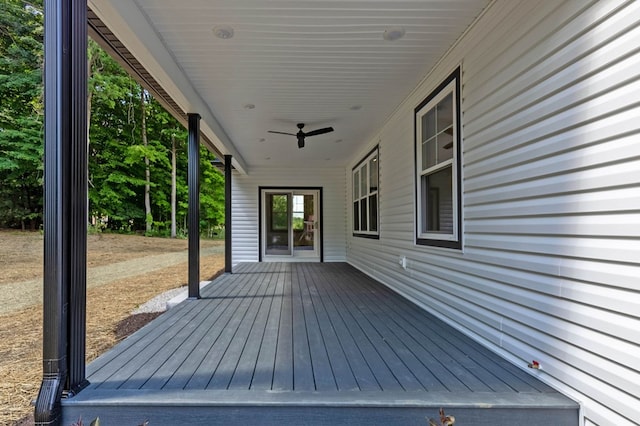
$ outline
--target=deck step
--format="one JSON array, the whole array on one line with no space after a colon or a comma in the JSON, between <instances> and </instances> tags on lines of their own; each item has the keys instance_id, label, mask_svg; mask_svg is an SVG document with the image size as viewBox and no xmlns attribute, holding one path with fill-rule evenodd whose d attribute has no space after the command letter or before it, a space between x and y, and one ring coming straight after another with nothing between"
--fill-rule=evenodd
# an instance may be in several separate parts
<instances>
[{"instance_id":1,"label":"deck step","mask_svg":"<svg viewBox=\"0 0 640 426\"><path fill-rule=\"evenodd\" d=\"M439 408L444 408L447 415L453 415L459 425L490 426L535 425L578 426L578 406L567 398L556 393L543 394L507 393L385 392L338 392L208 391L89 390L63 402L64 424L70 424L82 418L86 421L99 417L103 424L139 425L148 420L150 426L185 424L194 425L337 425L429 425L428 418L438 419Z\"/></svg>"}]
</instances>

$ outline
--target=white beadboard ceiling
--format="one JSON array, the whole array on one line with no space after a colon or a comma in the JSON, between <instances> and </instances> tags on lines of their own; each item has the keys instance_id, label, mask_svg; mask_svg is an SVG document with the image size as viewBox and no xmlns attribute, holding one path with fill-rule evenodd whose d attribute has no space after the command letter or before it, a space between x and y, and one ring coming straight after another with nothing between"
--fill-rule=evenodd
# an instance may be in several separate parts
<instances>
[{"instance_id":1,"label":"white beadboard ceiling","mask_svg":"<svg viewBox=\"0 0 640 426\"><path fill-rule=\"evenodd\" d=\"M488 0L130 0L89 0L90 7L184 110L202 114L202 128L222 153L235 155L235 166L248 173L252 167L329 167L344 166L374 137L389 116L488 4ZM305 148L298 149L295 136L268 134L268 130L296 133L299 121L305 123L305 132L332 125L334 132L307 138ZM406 36L396 41L383 40L383 32L390 28L403 28ZM217 26L232 27L234 34L230 39L215 38L213 29Z\"/></svg>"}]
</instances>

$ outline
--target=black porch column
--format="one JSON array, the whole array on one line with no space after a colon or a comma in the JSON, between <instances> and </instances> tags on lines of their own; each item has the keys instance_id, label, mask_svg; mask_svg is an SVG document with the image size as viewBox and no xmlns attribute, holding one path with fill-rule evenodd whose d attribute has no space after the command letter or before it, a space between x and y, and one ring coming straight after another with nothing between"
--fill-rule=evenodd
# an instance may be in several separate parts
<instances>
[{"instance_id":1,"label":"black porch column","mask_svg":"<svg viewBox=\"0 0 640 426\"><path fill-rule=\"evenodd\" d=\"M224 160L225 168L225 273L232 273L232 163L232 155L225 155L225 162Z\"/></svg>"},{"instance_id":2,"label":"black porch column","mask_svg":"<svg viewBox=\"0 0 640 426\"><path fill-rule=\"evenodd\" d=\"M45 6L45 88L44 260L43 378L35 409L35 422L39 425L59 424L61 420L60 401L64 392L75 393L88 384L85 377L86 258L87 200L87 0L47 0Z\"/></svg>"},{"instance_id":3,"label":"black porch column","mask_svg":"<svg viewBox=\"0 0 640 426\"><path fill-rule=\"evenodd\" d=\"M200 299L199 284L199 220L200 200L199 196L200 186L199 174L200 158L200 143L199 139L200 133L200 114L188 113L188 224L188 294L189 298Z\"/></svg>"}]
</instances>

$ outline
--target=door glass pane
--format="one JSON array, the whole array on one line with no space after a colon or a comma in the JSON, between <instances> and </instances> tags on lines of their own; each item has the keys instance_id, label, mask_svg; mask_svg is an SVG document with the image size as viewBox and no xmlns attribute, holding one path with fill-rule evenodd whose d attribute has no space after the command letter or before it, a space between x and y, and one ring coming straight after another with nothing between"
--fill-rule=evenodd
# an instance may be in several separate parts
<instances>
[{"instance_id":1,"label":"door glass pane","mask_svg":"<svg viewBox=\"0 0 640 426\"><path fill-rule=\"evenodd\" d=\"M360 200L360 219L361 231L367 231L367 223L368 225L367 216L367 198L364 198Z\"/></svg>"},{"instance_id":2,"label":"door glass pane","mask_svg":"<svg viewBox=\"0 0 640 426\"><path fill-rule=\"evenodd\" d=\"M309 194L303 195L293 195L293 219L294 223L293 230L294 251L313 251L315 242L316 225L315 204L314 195Z\"/></svg>"},{"instance_id":3,"label":"door glass pane","mask_svg":"<svg viewBox=\"0 0 640 426\"><path fill-rule=\"evenodd\" d=\"M266 231L265 254L272 255L291 255L291 250L289 236L290 198L289 194L266 194Z\"/></svg>"},{"instance_id":4,"label":"door glass pane","mask_svg":"<svg viewBox=\"0 0 640 426\"><path fill-rule=\"evenodd\" d=\"M303 227L304 215L304 196L300 195L293 195L293 210L292 214L293 220L293 224L292 226L294 231L302 231Z\"/></svg>"}]
</instances>

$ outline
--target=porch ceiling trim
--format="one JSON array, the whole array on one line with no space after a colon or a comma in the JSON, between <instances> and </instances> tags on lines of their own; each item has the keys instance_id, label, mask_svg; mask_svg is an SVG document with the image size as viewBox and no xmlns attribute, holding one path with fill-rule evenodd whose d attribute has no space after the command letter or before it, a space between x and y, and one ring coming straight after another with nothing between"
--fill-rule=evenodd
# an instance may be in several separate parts
<instances>
[{"instance_id":1,"label":"porch ceiling trim","mask_svg":"<svg viewBox=\"0 0 640 426\"><path fill-rule=\"evenodd\" d=\"M203 142L223 162L225 154L232 155L233 167L241 173L249 173L244 159L240 156L231 140L214 115L183 74L180 68L158 38L156 33L135 5L128 2L118 2L114 5L94 0L90 0L87 18L91 37L112 56L176 118L182 124L186 127L187 113L192 112L200 114L202 118L201 135ZM130 29L129 24L146 27L142 33L146 39L142 41ZM109 18L110 27L105 22L105 17ZM133 51L139 53L134 56Z\"/></svg>"}]
</instances>

